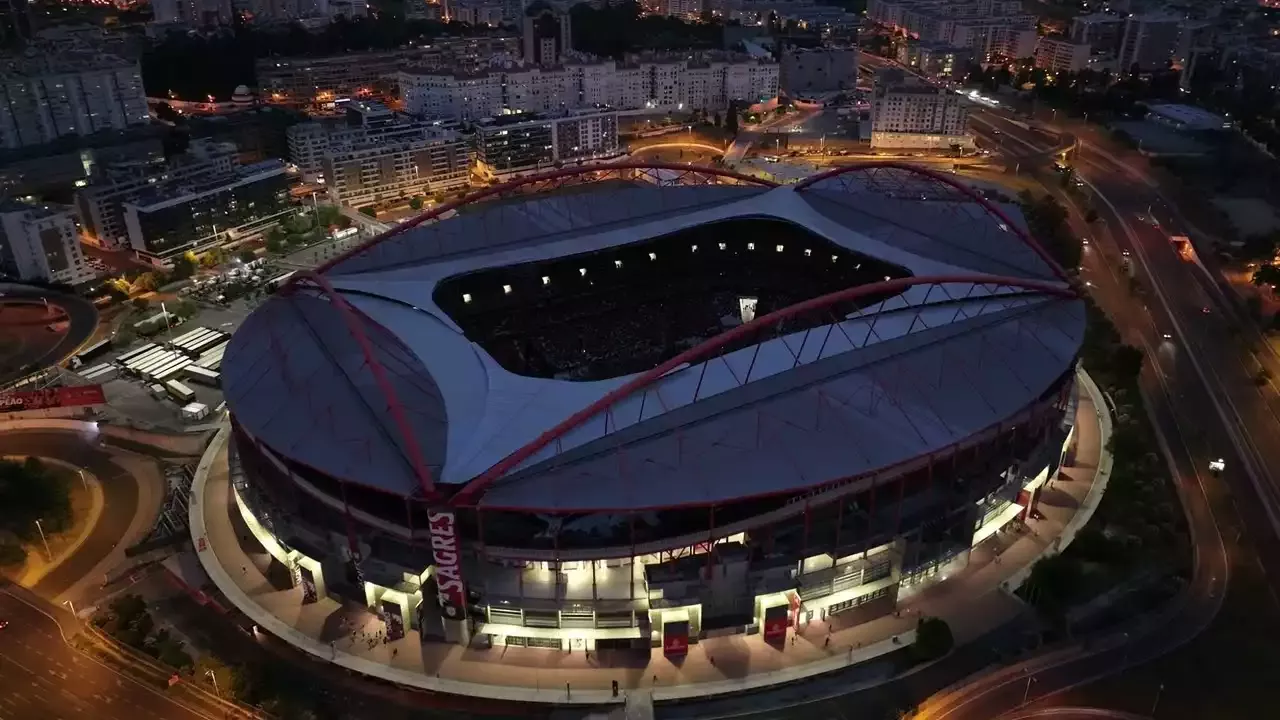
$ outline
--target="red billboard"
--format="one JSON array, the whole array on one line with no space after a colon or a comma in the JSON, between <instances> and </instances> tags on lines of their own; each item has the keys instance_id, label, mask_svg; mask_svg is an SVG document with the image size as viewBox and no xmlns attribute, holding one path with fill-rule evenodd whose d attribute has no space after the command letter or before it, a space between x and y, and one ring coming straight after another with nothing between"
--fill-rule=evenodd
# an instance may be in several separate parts
<instances>
[{"instance_id":1,"label":"red billboard","mask_svg":"<svg viewBox=\"0 0 1280 720\"><path fill-rule=\"evenodd\" d=\"M457 620L464 618L466 605L466 596L461 574L459 544L454 513L448 510L431 510L428 517L438 591L438 599L445 618Z\"/></svg>"},{"instance_id":2,"label":"red billboard","mask_svg":"<svg viewBox=\"0 0 1280 720\"><path fill-rule=\"evenodd\" d=\"M779 605L765 609L763 621L763 631L764 639L769 642L781 642L785 641L790 620L790 607L786 605Z\"/></svg>"},{"instance_id":3,"label":"red billboard","mask_svg":"<svg viewBox=\"0 0 1280 720\"><path fill-rule=\"evenodd\" d=\"M663 647L664 655L668 657L687 656L689 643L689 621L668 621L663 624Z\"/></svg>"},{"instance_id":4,"label":"red billboard","mask_svg":"<svg viewBox=\"0 0 1280 720\"><path fill-rule=\"evenodd\" d=\"M40 390L0 392L0 413L4 413L105 404L105 397L101 385L87 385L50 388Z\"/></svg>"}]
</instances>

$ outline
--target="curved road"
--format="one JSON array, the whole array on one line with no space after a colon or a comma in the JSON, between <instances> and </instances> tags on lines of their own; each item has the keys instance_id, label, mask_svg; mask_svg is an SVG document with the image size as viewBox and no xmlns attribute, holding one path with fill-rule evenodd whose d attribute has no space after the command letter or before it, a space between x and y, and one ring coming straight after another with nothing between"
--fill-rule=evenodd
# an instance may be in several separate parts
<instances>
[{"instance_id":1,"label":"curved road","mask_svg":"<svg viewBox=\"0 0 1280 720\"><path fill-rule=\"evenodd\" d=\"M0 383L9 382L36 371L57 365L68 358L85 342L91 338L97 327L98 313L93 304L81 297L56 293L39 288L0 284L0 290L4 295L4 299L15 299L39 301L44 300L63 309L68 314L69 326L65 334L55 345L34 354L24 354L7 362L6 366L0 368ZM3 328L3 313L0 313L0 328ZM42 327L33 332L44 332Z\"/></svg>"},{"instance_id":2,"label":"curved road","mask_svg":"<svg viewBox=\"0 0 1280 720\"><path fill-rule=\"evenodd\" d=\"M97 437L69 431L35 431L19 430L0 433L0 455L30 455L57 459L85 469L97 477L103 489L104 504L100 519L79 549L40 580L33 589L35 593L50 600L55 600L83 578L108 556L124 536L136 513L139 499L139 491L136 479L121 467L98 444Z\"/></svg>"}]
</instances>

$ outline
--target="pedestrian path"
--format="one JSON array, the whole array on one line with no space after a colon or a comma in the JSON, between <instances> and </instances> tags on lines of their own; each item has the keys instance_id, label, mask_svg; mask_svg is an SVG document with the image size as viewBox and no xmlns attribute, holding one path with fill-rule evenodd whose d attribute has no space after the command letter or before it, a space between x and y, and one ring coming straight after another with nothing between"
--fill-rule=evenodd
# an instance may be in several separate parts
<instances>
[{"instance_id":1,"label":"pedestrian path","mask_svg":"<svg viewBox=\"0 0 1280 720\"><path fill-rule=\"evenodd\" d=\"M782 648L768 644L757 634L702 639L684 658L674 662L658 653L646 658L631 651L570 652L516 647L483 649L420 641L416 630L399 640L383 642L384 623L358 603L342 604L327 597L307 606L247 527L232 492L227 461L228 428L219 433L201 462L193 489L191 527L202 566L223 595L264 630L313 655L350 669L411 687L506 700L594 704L622 701L611 694L615 680L624 694L637 689L652 693L654 702L737 692L805 679L867 661L910 643L920 617L940 617L948 622L958 643L969 642L1026 611L1011 592L1024 580L1035 560L1063 549L1098 502L1111 468L1105 446L1111 427L1099 389L1081 373L1083 390L1077 411L1075 462L1044 488L1039 508L1043 518L1027 520L1024 530L1002 530L970 551L966 566L942 573L942 582L902 589L898 612L858 624L841 614L831 623L815 621L792 632Z\"/></svg>"}]
</instances>

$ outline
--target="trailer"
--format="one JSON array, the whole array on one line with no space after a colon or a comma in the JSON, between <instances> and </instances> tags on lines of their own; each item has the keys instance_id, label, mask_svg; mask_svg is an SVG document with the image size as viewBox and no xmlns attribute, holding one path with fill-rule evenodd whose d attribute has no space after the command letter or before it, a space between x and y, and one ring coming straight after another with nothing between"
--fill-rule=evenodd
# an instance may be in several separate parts
<instances>
[{"instance_id":1,"label":"trailer","mask_svg":"<svg viewBox=\"0 0 1280 720\"><path fill-rule=\"evenodd\" d=\"M175 400L184 404L193 402L196 396L194 392L187 386L175 380L170 380L164 383L164 389Z\"/></svg>"},{"instance_id":2,"label":"trailer","mask_svg":"<svg viewBox=\"0 0 1280 720\"><path fill-rule=\"evenodd\" d=\"M157 381L164 381L173 378L183 371L192 362L189 358L185 358L175 364L167 366L153 374L153 379Z\"/></svg>"},{"instance_id":3,"label":"trailer","mask_svg":"<svg viewBox=\"0 0 1280 720\"><path fill-rule=\"evenodd\" d=\"M217 370L221 362L227 346L227 342L207 351L198 358L197 364L208 369Z\"/></svg>"},{"instance_id":4,"label":"trailer","mask_svg":"<svg viewBox=\"0 0 1280 720\"><path fill-rule=\"evenodd\" d=\"M180 349L195 343L208 336L217 332L209 328L202 327L180 340L173 343L174 347Z\"/></svg>"},{"instance_id":5,"label":"trailer","mask_svg":"<svg viewBox=\"0 0 1280 720\"><path fill-rule=\"evenodd\" d=\"M73 358L73 362L76 367L86 364L108 352L112 347L112 341L109 336L89 346L75 354Z\"/></svg>"},{"instance_id":6,"label":"trailer","mask_svg":"<svg viewBox=\"0 0 1280 720\"><path fill-rule=\"evenodd\" d=\"M164 351L160 354L149 358L144 363L132 368L133 372L144 377L149 377L150 373L156 369L164 365L172 362L178 355L170 351Z\"/></svg>"},{"instance_id":7,"label":"trailer","mask_svg":"<svg viewBox=\"0 0 1280 720\"><path fill-rule=\"evenodd\" d=\"M117 369L114 365L108 363L104 363L85 370L79 374L83 379L99 383L104 382L115 377Z\"/></svg>"},{"instance_id":8,"label":"trailer","mask_svg":"<svg viewBox=\"0 0 1280 720\"><path fill-rule=\"evenodd\" d=\"M268 292L274 292L284 285L294 275L294 271L290 271L273 278L266 283L266 288Z\"/></svg>"},{"instance_id":9,"label":"trailer","mask_svg":"<svg viewBox=\"0 0 1280 720\"><path fill-rule=\"evenodd\" d=\"M198 343L188 346L185 350L187 354L193 357L198 357L206 351L227 341L227 336L219 333L203 340Z\"/></svg>"},{"instance_id":10,"label":"trailer","mask_svg":"<svg viewBox=\"0 0 1280 720\"><path fill-rule=\"evenodd\" d=\"M186 358L180 355L149 369L146 374L150 379L158 381L171 374L171 371L175 372L178 368L183 367L190 361Z\"/></svg>"},{"instance_id":11,"label":"trailer","mask_svg":"<svg viewBox=\"0 0 1280 720\"><path fill-rule=\"evenodd\" d=\"M139 347L121 354L114 361L120 364L126 364L131 360L153 350L157 347L154 343L147 343Z\"/></svg>"},{"instance_id":12,"label":"trailer","mask_svg":"<svg viewBox=\"0 0 1280 720\"><path fill-rule=\"evenodd\" d=\"M137 358L136 358L126 365L126 370L135 373L140 373L146 368L152 366L170 355L169 351L162 349L157 350Z\"/></svg>"},{"instance_id":13,"label":"trailer","mask_svg":"<svg viewBox=\"0 0 1280 720\"><path fill-rule=\"evenodd\" d=\"M215 387L220 387L220 372L208 369L195 364L191 364L183 368L183 372L186 378L195 383Z\"/></svg>"},{"instance_id":14,"label":"trailer","mask_svg":"<svg viewBox=\"0 0 1280 720\"><path fill-rule=\"evenodd\" d=\"M179 336L172 341L175 345L182 343L193 338L205 330L203 327L198 327Z\"/></svg>"}]
</instances>

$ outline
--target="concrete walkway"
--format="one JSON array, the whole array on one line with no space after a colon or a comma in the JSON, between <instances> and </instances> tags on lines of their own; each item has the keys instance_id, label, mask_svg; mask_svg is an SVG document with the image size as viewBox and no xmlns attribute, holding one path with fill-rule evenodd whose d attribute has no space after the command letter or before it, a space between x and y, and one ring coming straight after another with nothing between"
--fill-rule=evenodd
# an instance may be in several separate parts
<instances>
[{"instance_id":1,"label":"concrete walkway","mask_svg":"<svg viewBox=\"0 0 1280 720\"><path fill-rule=\"evenodd\" d=\"M201 461L192 490L190 525L202 566L228 600L265 630L308 653L347 668L404 685L440 692L515 701L596 704L622 702L609 691L615 680L623 691L652 690L655 702L737 692L801 680L872 659L911 642L919 616L936 616L947 620L959 644L970 641L1022 613L1025 607L1008 592L1023 581L1036 560L1065 548L1096 507L1110 473L1110 459L1104 450L1112 425L1099 389L1081 372L1082 396L1078 407L1076 462L1042 490L1041 520L1029 520L1024 531L1001 531L972 550L967 565L929 587L905 589L900 598L899 613L848 626L815 622L795 632L782 649L766 644L759 635L710 638L691 646L688 656L674 663L658 653L646 658L634 651L583 653L524 648L475 649L436 643L422 644L416 631L389 645L360 638L383 631L383 623L359 604L341 604L328 598L303 606L300 591L279 582L280 568L247 530L229 483L227 457L228 428L219 433Z\"/></svg>"}]
</instances>

